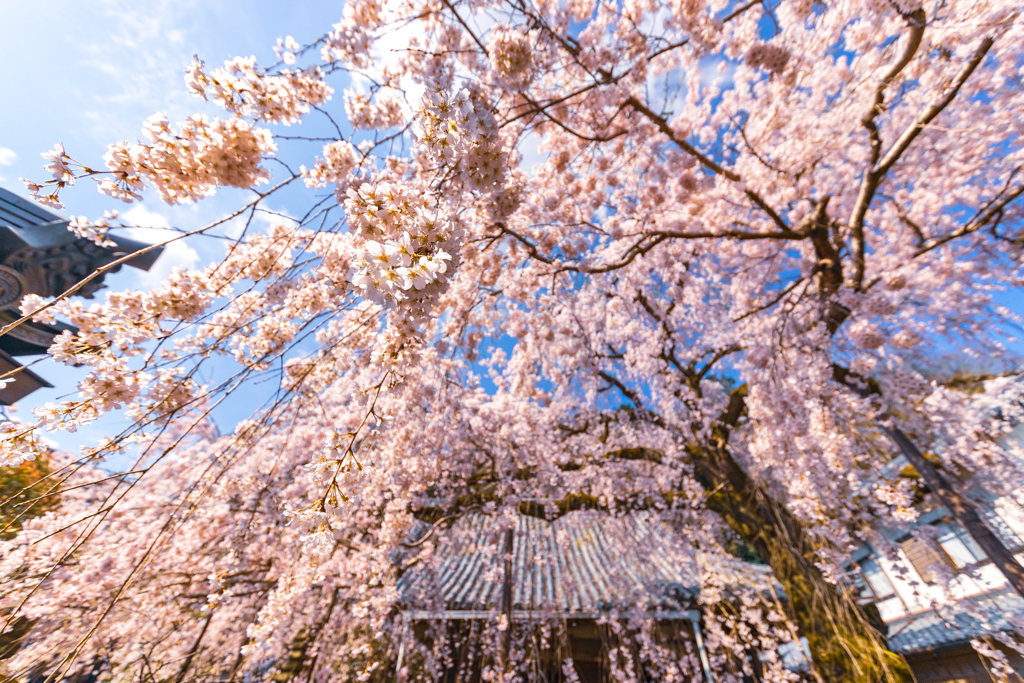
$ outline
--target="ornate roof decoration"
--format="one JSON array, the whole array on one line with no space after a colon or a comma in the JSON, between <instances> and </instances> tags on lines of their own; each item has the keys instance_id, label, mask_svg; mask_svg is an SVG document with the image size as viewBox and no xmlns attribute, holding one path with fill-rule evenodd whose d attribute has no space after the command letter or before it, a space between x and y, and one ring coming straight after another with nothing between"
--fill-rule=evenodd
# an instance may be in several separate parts
<instances>
[{"instance_id":1,"label":"ornate roof decoration","mask_svg":"<svg viewBox=\"0 0 1024 683\"><path fill-rule=\"evenodd\" d=\"M100 268L151 246L125 237L110 236L114 247L102 247L78 237L68 229L69 221L0 187L0 328L20 319L19 303L26 294L36 294L45 297L59 296ZM76 329L64 324L49 325L27 321L0 336L0 347L4 368L0 375L13 381L0 386L0 405L10 405L38 388L51 386L43 379L23 368L11 356L37 355L45 353L55 337L65 330ZM163 247L155 247L126 261L127 265L147 272L162 253ZM83 285L73 295L91 299L103 286L104 272ZM121 268L119 263L105 272L115 272Z\"/></svg>"}]
</instances>

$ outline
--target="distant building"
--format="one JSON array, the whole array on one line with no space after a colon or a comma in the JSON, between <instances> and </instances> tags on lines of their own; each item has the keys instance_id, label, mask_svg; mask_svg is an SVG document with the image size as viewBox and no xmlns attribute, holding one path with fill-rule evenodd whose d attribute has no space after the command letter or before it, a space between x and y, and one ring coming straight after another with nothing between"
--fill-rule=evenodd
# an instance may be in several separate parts
<instances>
[{"instance_id":1,"label":"distant building","mask_svg":"<svg viewBox=\"0 0 1024 683\"><path fill-rule=\"evenodd\" d=\"M938 549L913 537L899 541L901 566L877 556L866 557L859 562L865 581L861 596L877 605L887 625L890 648L906 656L920 683L987 682L992 679L970 644L971 639L990 631L1009 629L1008 618L1013 615L1024 616L1024 601L1007 583L1003 576L971 538L950 519L944 507L923 515L921 523L933 526L937 533ZM1024 526L1014 519L1019 510L1012 501L1002 500L999 506L1005 515L992 527L1003 530L1003 541L1020 559L1024 559ZM951 599L944 599L936 582L936 572L946 568L956 574L951 586ZM1007 651L1012 666L1024 675L1024 661ZM973 576L963 572L970 565Z\"/></svg>"},{"instance_id":2,"label":"distant building","mask_svg":"<svg viewBox=\"0 0 1024 683\"><path fill-rule=\"evenodd\" d=\"M923 512L915 527L927 527L937 542L932 544L908 535L890 539L898 546L899 564L881 557L870 547L863 548L856 556L863 577L862 594L864 602L874 602L887 625L890 647L906 657L920 683L990 683L993 679L969 642L974 638L994 631L1010 630L1010 619L1024 616L1024 599L1016 593L971 536L955 522L947 509L942 506ZM1024 565L1024 509L1018 501L1024 498L1024 487L1015 495L995 495L979 486L973 486L970 494L987 525L1020 562ZM1018 673L1024 678L1024 660L1013 651L1000 647ZM949 596L944 596L938 582L938 574L946 571L953 573ZM907 465L907 461L901 456L890 465L895 471ZM1024 427L1019 426L1010 438L1024 438Z\"/></svg>"},{"instance_id":3,"label":"distant building","mask_svg":"<svg viewBox=\"0 0 1024 683\"><path fill-rule=\"evenodd\" d=\"M20 318L19 303L29 293L47 297L60 295L100 268L150 245L122 237L110 236L117 246L107 249L75 236L68 228L69 221L0 187L0 328ZM15 381L0 388L0 405L10 405L39 388L52 386L44 379L21 365L12 357L45 354L55 336L73 327L64 324L50 325L27 321L0 336L0 373ZM161 246L124 262L130 266L147 272L163 252ZM82 286L74 295L90 298L103 287L104 273ZM117 272L119 265L106 272Z\"/></svg>"}]
</instances>

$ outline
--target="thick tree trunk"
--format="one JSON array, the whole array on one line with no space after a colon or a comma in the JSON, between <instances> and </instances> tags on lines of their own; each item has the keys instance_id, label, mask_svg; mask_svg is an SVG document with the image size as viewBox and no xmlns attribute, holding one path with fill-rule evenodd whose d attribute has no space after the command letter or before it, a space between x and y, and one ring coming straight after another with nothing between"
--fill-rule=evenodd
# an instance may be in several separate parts
<instances>
[{"instance_id":1,"label":"thick tree trunk","mask_svg":"<svg viewBox=\"0 0 1024 683\"><path fill-rule=\"evenodd\" d=\"M331 617L338 600L339 589L335 588L332 593L332 597L322 620L312 628L302 627L293 638L288 648L288 658L278 663L276 670L270 677L274 683L288 683L307 671L309 680L314 680L317 657L310 660L308 653L309 648L317 639Z\"/></svg>"},{"instance_id":2,"label":"thick tree trunk","mask_svg":"<svg viewBox=\"0 0 1024 683\"><path fill-rule=\"evenodd\" d=\"M835 586L826 581L814 563L814 551L807 545L804 530L783 510L777 509L749 486L744 494L737 493L732 485L726 485L708 499L708 506L717 513L748 543L754 546L773 571L774 578L782 585L801 632L808 640L816 674L824 681L871 683L878 681L911 681L909 670L900 656L888 650L884 636L877 630L878 620L870 617L851 595L840 593Z\"/></svg>"},{"instance_id":3,"label":"thick tree trunk","mask_svg":"<svg viewBox=\"0 0 1024 683\"><path fill-rule=\"evenodd\" d=\"M893 427L884 429L897 445L909 462L956 520L972 537L1000 570L1017 593L1024 598L1024 569L1013 554L985 524L970 501L956 491L941 472L925 457L908 437L899 428Z\"/></svg>"},{"instance_id":4,"label":"thick tree trunk","mask_svg":"<svg viewBox=\"0 0 1024 683\"><path fill-rule=\"evenodd\" d=\"M730 406L714 435L714 442L694 453L698 474L712 493L708 500L708 507L718 513L743 540L753 546L772 569L774 576L784 588L790 608L803 636L808 639L816 677L827 682L855 683L900 682L913 680L908 666L901 656L889 650L884 635L877 629L882 626L876 610L873 617L856 601L856 597L827 582L815 564L815 553L804 529L783 506L776 503L749 477L732 456L727 447L729 431L742 411L745 392L741 389L734 392Z\"/></svg>"}]
</instances>

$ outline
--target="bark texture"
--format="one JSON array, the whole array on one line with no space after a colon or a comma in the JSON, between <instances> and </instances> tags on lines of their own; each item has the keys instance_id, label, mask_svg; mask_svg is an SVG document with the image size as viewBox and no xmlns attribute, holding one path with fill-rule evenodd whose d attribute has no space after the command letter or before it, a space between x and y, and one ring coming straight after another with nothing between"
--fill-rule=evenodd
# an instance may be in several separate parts
<instances>
[{"instance_id":1,"label":"bark texture","mask_svg":"<svg viewBox=\"0 0 1024 683\"><path fill-rule=\"evenodd\" d=\"M734 459L728 448L729 433L744 409L745 386L733 391L730 405L714 434L713 442L702 448L695 458L698 473L708 490L715 491L708 499L708 506L722 517L745 542L753 546L769 566L786 592L789 606L804 636L808 639L813 661L815 679L831 682L872 683L880 681L913 681L908 664L901 656L889 650L877 610L859 605L854 595L827 582L815 563L815 549L802 526L784 507L774 502Z\"/></svg>"}]
</instances>

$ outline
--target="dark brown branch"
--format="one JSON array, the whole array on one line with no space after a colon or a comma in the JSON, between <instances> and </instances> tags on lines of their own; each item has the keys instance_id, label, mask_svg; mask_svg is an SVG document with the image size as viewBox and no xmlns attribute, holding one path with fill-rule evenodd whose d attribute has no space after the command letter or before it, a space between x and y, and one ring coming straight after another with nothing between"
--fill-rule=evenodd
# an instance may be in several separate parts
<instances>
[{"instance_id":1,"label":"dark brown branch","mask_svg":"<svg viewBox=\"0 0 1024 683\"><path fill-rule=\"evenodd\" d=\"M737 129L740 134L747 149L754 157L757 161L770 170L783 176L787 175L786 171L775 166L759 154L747 137L745 133L745 125L737 125Z\"/></svg>"},{"instance_id":2,"label":"dark brown branch","mask_svg":"<svg viewBox=\"0 0 1024 683\"><path fill-rule=\"evenodd\" d=\"M553 123L571 135L580 139L592 142L608 142L624 135L628 132L625 128L603 136L588 136L573 130L553 116L548 112L546 108L542 107L529 98L524 92L520 95L528 102L535 107L537 111Z\"/></svg>"},{"instance_id":3,"label":"dark brown branch","mask_svg":"<svg viewBox=\"0 0 1024 683\"><path fill-rule=\"evenodd\" d=\"M868 129L871 148L870 168L865 174L857 201L849 223L855 266L854 280L858 288L862 284L865 265L864 260L865 243L864 236L864 218L875 192L886 172L876 168L881 154L882 142L875 119L885 110L885 90L914 57L921 43L925 26L925 10L917 9L912 16L909 38L903 53L879 84L876 90L874 101L871 108L861 121L862 125Z\"/></svg>"},{"instance_id":4,"label":"dark brown branch","mask_svg":"<svg viewBox=\"0 0 1024 683\"><path fill-rule=\"evenodd\" d=\"M727 356L737 352L742 351L744 347L739 345L733 345L729 347L718 351L713 356L696 375L696 379L698 382L704 378L711 369L718 361Z\"/></svg>"},{"instance_id":5,"label":"dark brown branch","mask_svg":"<svg viewBox=\"0 0 1024 683\"><path fill-rule=\"evenodd\" d=\"M947 93L939 102L926 109L915 123L904 132L879 164L878 168L884 174L894 165L898 162L902 155L914 140L955 98L959 91L976 69L994 44L994 40L986 37L969 61L957 76Z\"/></svg>"},{"instance_id":6,"label":"dark brown branch","mask_svg":"<svg viewBox=\"0 0 1024 683\"><path fill-rule=\"evenodd\" d=\"M854 272L851 285L858 290L862 289L865 270L865 253L864 220L877 189L890 169L894 166L916 138L953 100L963 85L973 73L991 48L994 42L992 38L985 38L974 54L955 79L945 95L935 104L928 107L908 129L900 136L886 155L865 174L857 200L848 223L854 262ZM916 51L915 41L911 39L908 44L908 50L912 45ZM869 122L873 125L874 115L870 115ZM905 64L903 58L895 65ZM912 26L912 31L924 30ZM875 111L877 104L871 111ZM917 44L921 43L918 37Z\"/></svg>"},{"instance_id":7,"label":"dark brown branch","mask_svg":"<svg viewBox=\"0 0 1024 683\"><path fill-rule=\"evenodd\" d=\"M212 611L207 615L203 626L201 630L184 661L175 680L175 683L183 683L195 657L199 650L201 642L207 630L212 619Z\"/></svg>"},{"instance_id":8,"label":"dark brown branch","mask_svg":"<svg viewBox=\"0 0 1024 683\"><path fill-rule=\"evenodd\" d=\"M485 46L472 30L465 22L457 12L449 0L442 0L443 4L449 9L455 18L463 27L481 49L485 56L490 56Z\"/></svg>"},{"instance_id":9,"label":"dark brown branch","mask_svg":"<svg viewBox=\"0 0 1024 683\"><path fill-rule=\"evenodd\" d=\"M975 232L985 227L998 217L1009 203L1024 194L1024 183L998 201L993 203L979 216L957 230L943 237L930 240L915 253L915 257L937 248L955 239Z\"/></svg>"},{"instance_id":10,"label":"dark brown branch","mask_svg":"<svg viewBox=\"0 0 1024 683\"><path fill-rule=\"evenodd\" d=\"M664 117L658 115L644 105L636 97L632 96L626 100L625 104L652 121L659 129L663 133L679 147L692 156L703 166L714 173L734 182L742 182L741 177L736 173L721 166L700 152L691 145L677 136ZM755 192L749 189L743 189L744 194L757 206L767 214L783 233L792 233L792 231L777 212L773 209Z\"/></svg>"},{"instance_id":11,"label":"dark brown branch","mask_svg":"<svg viewBox=\"0 0 1024 683\"><path fill-rule=\"evenodd\" d=\"M919 246L924 244L927 241L921 228L917 223L913 221L901 211L899 207L896 209L899 220L912 230L917 238Z\"/></svg>"},{"instance_id":12,"label":"dark brown branch","mask_svg":"<svg viewBox=\"0 0 1024 683\"><path fill-rule=\"evenodd\" d=\"M746 318L768 309L778 303L790 293L806 279L802 277L796 280L790 285L783 290L775 297L766 303L757 307L738 317L733 319L733 322L738 322Z\"/></svg>"},{"instance_id":13,"label":"dark brown branch","mask_svg":"<svg viewBox=\"0 0 1024 683\"><path fill-rule=\"evenodd\" d=\"M640 397L632 390L608 372L604 371L599 371L599 376L617 389L624 396L632 402L636 407L638 411L650 416L652 423L659 427L665 427L664 421L660 416L648 409Z\"/></svg>"},{"instance_id":14,"label":"dark brown branch","mask_svg":"<svg viewBox=\"0 0 1024 683\"><path fill-rule=\"evenodd\" d=\"M499 222L494 224L501 232L514 238L526 247L531 257L546 264L553 264L553 259L542 255L534 244L513 230L509 228L503 223Z\"/></svg>"},{"instance_id":15,"label":"dark brown branch","mask_svg":"<svg viewBox=\"0 0 1024 683\"><path fill-rule=\"evenodd\" d=\"M876 89L874 103L861 122L869 131L872 149L872 166L878 163L881 152L882 143L875 120L880 115L885 111L885 91L893 81L912 60L920 46L924 33L926 16L923 9L916 9L909 18L910 28L908 42L900 58L883 78Z\"/></svg>"},{"instance_id":16,"label":"dark brown branch","mask_svg":"<svg viewBox=\"0 0 1024 683\"><path fill-rule=\"evenodd\" d=\"M633 96L629 96L625 104L652 121L658 128L678 146L696 159L703 166L715 173L735 182L741 181L740 176L733 172L724 168L700 152L684 140L678 138L674 131L668 124L665 118L655 113Z\"/></svg>"},{"instance_id":17,"label":"dark brown branch","mask_svg":"<svg viewBox=\"0 0 1024 683\"><path fill-rule=\"evenodd\" d=\"M501 642L501 664L506 671L511 671L512 667L509 658L511 648L512 632L512 625L511 621L513 602L513 553L515 529L509 528L504 533L502 558L503 562L503 576L501 600L501 607L505 620L505 629Z\"/></svg>"},{"instance_id":18,"label":"dark brown branch","mask_svg":"<svg viewBox=\"0 0 1024 683\"><path fill-rule=\"evenodd\" d=\"M616 262L600 266L568 266L563 269L588 274L598 274L618 269L627 266L638 257L644 255L667 238L669 236L658 234L647 244L643 244L646 236L631 247L623 258Z\"/></svg>"},{"instance_id":19,"label":"dark brown branch","mask_svg":"<svg viewBox=\"0 0 1024 683\"><path fill-rule=\"evenodd\" d=\"M541 113L546 108L558 105L559 104L607 83L615 83L630 72L626 71L624 73L614 77L609 81L598 80L573 92L542 104L534 104L531 102L532 108L522 112L502 122L501 127L508 125L524 117Z\"/></svg>"},{"instance_id":20,"label":"dark brown branch","mask_svg":"<svg viewBox=\"0 0 1024 683\"><path fill-rule=\"evenodd\" d=\"M804 238L799 234L788 229L784 232L748 232L736 230L726 230L713 232L709 231L699 232L659 231L653 234L671 238L691 239L708 238L729 238L746 241L764 239L798 240Z\"/></svg>"}]
</instances>

